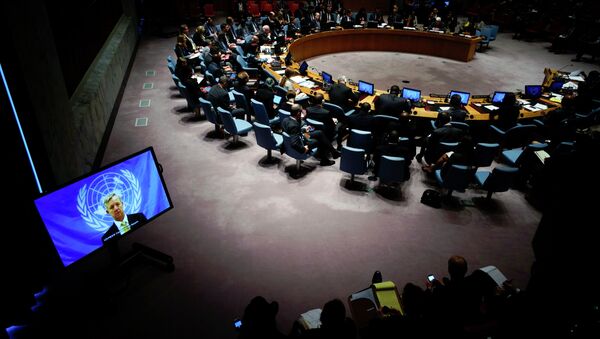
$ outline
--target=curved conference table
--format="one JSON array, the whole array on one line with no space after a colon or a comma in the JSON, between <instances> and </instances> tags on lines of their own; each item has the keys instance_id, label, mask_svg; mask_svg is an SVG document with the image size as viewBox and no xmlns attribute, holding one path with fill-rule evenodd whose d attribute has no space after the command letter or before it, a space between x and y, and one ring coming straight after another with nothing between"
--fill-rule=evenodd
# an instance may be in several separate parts
<instances>
[{"instance_id":1,"label":"curved conference table","mask_svg":"<svg viewBox=\"0 0 600 339\"><path fill-rule=\"evenodd\" d=\"M295 40L289 45L288 50L292 55L294 62L289 67L298 71L299 67L298 61L321 55L353 51L388 51L429 55L467 62L473 58L478 44L481 38L421 31L400 29L347 29L330 31L307 35ZM412 107L413 116L425 118L436 118L438 113L438 107L445 104L446 98L442 97L422 96L422 107ZM472 98L465 107L469 114L467 120L485 121L489 119L489 114L484 112L483 105L489 104L486 98ZM318 92L324 95L325 100L329 99L328 93L322 89L322 80L321 75L308 69L307 76L319 86L315 88L307 88L294 83L294 87L307 94L313 96ZM544 116L547 112L559 108L560 104L542 98L538 101L549 107L544 110L531 111L526 109L521 110L520 119L529 119ZM282 76L270 64L265 62L262 66L265 71L279 82ZM374 95L365 98L360 102L369 102L373 108L377 96L387 93L387 91L376 89ZM357 88L356 84L348 84L351 89L356 92Z\"/></svg>"}]
</instances>

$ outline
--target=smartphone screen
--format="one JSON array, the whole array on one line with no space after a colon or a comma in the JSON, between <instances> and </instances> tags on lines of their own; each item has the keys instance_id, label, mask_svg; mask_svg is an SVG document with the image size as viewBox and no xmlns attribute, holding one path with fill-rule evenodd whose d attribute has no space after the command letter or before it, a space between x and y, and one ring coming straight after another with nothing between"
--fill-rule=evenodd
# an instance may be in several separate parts
<instances>
[{"instance_id":1,"label":"smartphone screen","mask_svg":"<svg viewBox=\"0 0 600 339\"><path fill-rule=\"evenodd\" d=\"M435 280L435 276L433 274L429 274L427 278L429 282L433 282Z\"/></svg>"},{"instance_id":2,"label":"smartphone screen","mask_svg":"<svg viewBox=\"0 0 600 339\"><path fill-rule=\"evenodd\" d=\"M235 328L240 328L242 324L242 321L241 320L238 320L234 321L234 324Z\"/></svg>"}]
</instances>

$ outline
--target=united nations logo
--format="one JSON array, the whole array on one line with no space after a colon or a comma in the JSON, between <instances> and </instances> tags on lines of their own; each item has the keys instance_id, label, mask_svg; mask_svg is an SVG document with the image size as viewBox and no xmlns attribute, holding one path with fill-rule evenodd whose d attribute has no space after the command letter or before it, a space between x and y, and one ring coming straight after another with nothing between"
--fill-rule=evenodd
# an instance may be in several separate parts
<instances>
[{"instance_id":1,"label":"united nations logo","mask_svg":"<svg viewBox=\"0 0 600 339\"><path fill-rule=\"evenodd\" d=\"M77 199L77 208L80 213L83 220L92 228L99 231L106 231L113 224L113 219L106 211L103 201L104 197L111 193L115 193L120 196L124 205L124 212L128 214L140 211L142 197L140 185L138 180L130 170L121 170L120 173L116 172L109 172L95 178L88 188L87 184L80 188Z\"/></svg>"}]
</instances>

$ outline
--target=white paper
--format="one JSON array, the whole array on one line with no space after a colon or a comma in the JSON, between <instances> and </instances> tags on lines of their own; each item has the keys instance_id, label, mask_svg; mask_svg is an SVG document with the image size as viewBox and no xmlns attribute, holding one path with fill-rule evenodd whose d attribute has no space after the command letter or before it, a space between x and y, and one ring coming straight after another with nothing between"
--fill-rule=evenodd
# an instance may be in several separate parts
<instances>
[{"instance_id":1,"label":"white paper","mask_svg":"<svg viewBox=\"0 0 600 339\"><path fill-rule=\"evenodd\" d=\"M402 29L409 30L416 30L416 28L414 27L405 27Z\"/></svg>"},{"instance_id":2,"label":"white paper","mask_svg":"<svg viewBox=\"0 0 600 339\"><path fill-rule=\"evenodd\" d=\"M546 110L548 107L549 106L539 103L536 104L532 107L534 107L540 110Z\"/></svg>"},{"instance_id":3,"label":"white paper","mask_svg":"<svg viewBox=\"0 0 600 339\"><path fill-rule=\"evenodd\" d=\"M538 111L542 109L537 108L533 107L535 106L528 105L524 105L523 108L526 108L524 109L531 111L535 111L533 112Z\"/></svg>"},{"instance_id":4,"label":"white paper","mask_svg":"<svg viewBox=\"0 0 600 339\"><path fill-rule=\"evenodd\" d=\"M500 270L499 270L494 266L488 266L478 269L486 273L495 281L498 286L502 286L505 281L507 281L507 279Z\"/></svg>"},{"instance_id":5,"label":"white paper","mask_svg":"<svg viewBox=\"0 0 600 339\"><path fill-rule=\"evenodd\" d=\"M290 80L297 83L301 83L305 81L309 80L309 78L304 76L297 75L290 78Z\"/></svg>"},{"instance_id":6,"label":"white paper","mask_svg":"<svg viewBox=\"0 0 600 339\"><path fill-rule=\"evenodd\" d=\"M302 322L306 329L312 329L319 328L321 324L320 317L322 310L320 309L312 309L300 315L300 321Z\"/></svg>"},{"instance_id":7,"label":"white paper","mask_svg":"<svg viewBox=\"0 0 600 339\"><path fill-rule=\"evenodd\" d=\"M578 89L578 85L575 83L570 81L568 82L563 85L563 89L571 89L576 90Z\"/></svg>"},{"instance_id":8,"label":"white paper","mask_svg":"<svg viewBox=\"0 0 600 339\"><path fill-rule=\"evenodd\" d=\"M573 76L574 75L570 75L568 76L569 80L578 81L585 81L585 78L583 76L579 75Z\"/></svg>"},{"instance_id":9,"label":"white paper","mask_svg":"<svg viewBox=\"0 0 600 339\"><path fill-rule=\"evenodd\" d=\"M530 102L527 100L521 99L517 99L518 102L522 105L528 105Z\"/></svg>"},{"instance_id":10,"label":"white paper","mask_svg":"<svg viewBox=\"0 0 600 339\"><path fill-rule=\"evenodd\" d=\"M493 111L498 109L500 108L494 105L485 105L484 107L489 110Z\"/></svg>"},{"instance_id":11,"label":"white paper","mask_svg":"<svg viewBox=\"0 0 600 339\"><path fill-rule=\"evenodd\" d=\"M442 111L446 111L450 109L450 107L448 106L442 106L444 107L440 107L438 108Z\"/></svg>"},{"instance_id":12,"label":"white paper","mask_svg":"<svg viewBox=\"0 0 600 339\"><path fill-rule=\"evenodd\" d=\"M280 75L284 75L285 74L285 70L278 70L274 72L278 74Z\"/></svg>"}]
</instances>

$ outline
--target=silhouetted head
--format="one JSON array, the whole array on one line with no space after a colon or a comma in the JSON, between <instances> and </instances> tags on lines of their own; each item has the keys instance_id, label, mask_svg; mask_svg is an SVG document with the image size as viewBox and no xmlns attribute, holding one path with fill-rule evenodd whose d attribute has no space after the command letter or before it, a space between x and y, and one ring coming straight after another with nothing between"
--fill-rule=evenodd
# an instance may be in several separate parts
<instances>
[{"instance_id":1,"label":"silhouetted head","mask_svg":"<svg viewBox=\"0 0 600 339\"><path fill-rule=\"evenodd\" d=\"M323 327L327 327L331 328L336 327L343 325L346 317L346 311L343 302L338 299L333 299L325 304L321 313L320 319Z\"/></svg>"},{"instance_id":2,"label":"silhouetted head","mask_svg":"<svg viewBox=\"0 0 600 339\"><path fill-rule=\"evenodd\" d=\"M464 278L468 269L467 263L464 257L456 255L453 256L448 259L448 271L450 275L450 280L460 280Z\"/></svg>"},{"instance_id":3,"label":"silhouetted head","mask_svg":"<svg viewBox=\"0 0 600 339\"><path fill-rule=\"evenodd\" d=\"M391 86L389 91L391 94L398 95L400 93L400 89L399 86L395 85L394 85L392 86Z\"/></svg>"},{"instance_id":4,"label":"silhouetted head","mask_svg":"<svg viewBox=\"0 0 600 339\"><path fill-rule=\"evenodd\" d=\"M460 108L462 104L460 95L456 94L453 94L450 99L450 106L454 107L455 108Z\"/></svg>"},{"instance_id":5,"label":"silhouetted head","mask_svg":"<svg viewBox=\"0 0 600 339\"><path fill-rule=\"evenodd\" d=\"M441 111L443 112L439 112L437 117L438 127L442 126L450 122L451 119L449 114L447 112Z\"/></svg>"}]
</instances>

